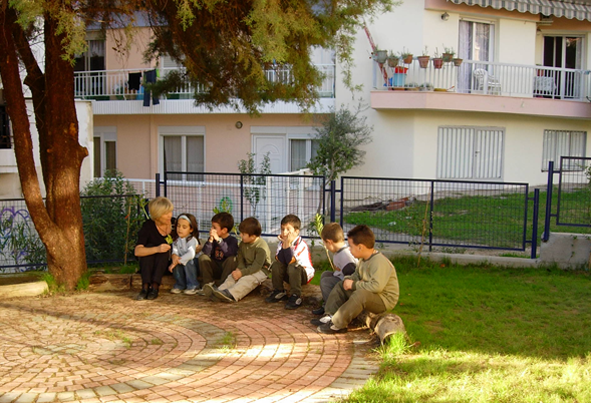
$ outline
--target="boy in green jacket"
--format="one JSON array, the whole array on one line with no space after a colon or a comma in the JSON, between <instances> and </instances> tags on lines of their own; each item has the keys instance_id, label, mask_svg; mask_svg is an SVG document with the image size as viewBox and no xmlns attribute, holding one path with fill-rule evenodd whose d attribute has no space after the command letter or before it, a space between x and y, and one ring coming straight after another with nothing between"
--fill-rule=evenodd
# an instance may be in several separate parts
<instances>
[{"instance_id":1,"label":"boy in green jacket","mask_svg":"<svg viewBox=\"0 0 591 403\"><path fill-rule=\"evenodd\" d=\"M260 238L262 230L261 226L258 220L252 216L243 220L239 227L240 237L243 239L238 248L237 257L237 267L218 288L211 284L204 285L204 294L222 302L236 302L243 298L247 295L265 280L267 279L271 263L270 250L266 241Z\"/></svg>"},{"instance_id":2,"label":"boy in green jacket","mask_svg":"<svg viewBox=\"0 0 591 403\"><path fill-rule=\"evenodd\" d=\"M354 257L359 259L355 272L349 276L345 276L344 280L335 286L329 296L325 306L325 314L324 318L311 320L312 324L318 325L318 331L325 334L343 333L347 331L348 324L364 310L378 314L393 309L399 298L399 286L396 271L390 260L381 253L374 249L375 237L370 228L365 225L359 225L350 230L347 235L351 253Z\"/></svg>"}]
</instances>

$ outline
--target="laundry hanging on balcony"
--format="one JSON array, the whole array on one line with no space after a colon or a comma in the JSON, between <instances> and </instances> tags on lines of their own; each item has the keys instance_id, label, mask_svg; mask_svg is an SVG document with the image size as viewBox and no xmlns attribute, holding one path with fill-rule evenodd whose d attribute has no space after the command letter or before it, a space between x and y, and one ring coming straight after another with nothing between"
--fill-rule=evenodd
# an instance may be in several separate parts
<instances>
[{"instance_id":1,"label":"laundry hanging on balcony","mask_svg":"<svg viewBox=\"0 0 591 403\"><path fill-rule=\"evenodd\" d=\"M472 6L477 5L483 7L490 7L494 9L505 9L511 11L516 10L523 13L528 12L534 14L541 14L547 16L552 15L558 17L564 17L568 19L588 20L591 21L591 2L584 0L446 0L456 4L466 4Z\"/></svg>"},{"instance_id":2,"label":"laundry hanging on balcony","mask_svg":"<svg viewBox=\"0 0 591 403\"><path fill-rule=\"evenodd\" d=\"M155 83L157 79L157 70L151 70L145 72L144 77L145 83ZM147 90L144 91L143 106L147 107L150 106L150 99L151 91ZM159 103L159 99L156 95L152 93L152 104L154 105L158 105Z\"/></svg>"},{"instance_id":3,"label":"laundry hanging on balcony","mask_svg":"<svg viewBox=\"0 0 591 403\"><path fill-rule=\"evenodd\" d=\"M142 72L137 72L135 73L129 73L128 76L128 89L130 90L134 90L139 91L141 83Z\"/></svg>"}]
</instances>

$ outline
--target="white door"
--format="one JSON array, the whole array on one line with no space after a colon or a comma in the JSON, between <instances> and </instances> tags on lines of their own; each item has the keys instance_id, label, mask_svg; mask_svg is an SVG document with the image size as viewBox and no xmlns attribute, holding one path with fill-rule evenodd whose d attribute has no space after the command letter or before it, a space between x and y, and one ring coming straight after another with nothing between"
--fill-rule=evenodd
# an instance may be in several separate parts
<instances>
[{"instance_id":1,"label":"white door","mask_svg":"<svg viewBox=\"0 0 591 403\"><path fill-rule=\"evenodd\" d=\"M255 162L258 169L264 157L268 152L270 159L271 172L274 174L287 172L288 164L286 141L286 135L253 135L253 147L255 155Z\"/></svg>"}]
</instances>

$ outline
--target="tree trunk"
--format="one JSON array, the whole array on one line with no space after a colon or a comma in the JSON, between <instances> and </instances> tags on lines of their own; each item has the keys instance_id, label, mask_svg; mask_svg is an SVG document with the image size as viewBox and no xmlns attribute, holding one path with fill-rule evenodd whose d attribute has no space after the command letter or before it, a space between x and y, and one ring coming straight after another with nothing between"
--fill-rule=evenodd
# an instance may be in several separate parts
<instances>
[{"instance_id":1,"label":"tree trunk","mask_svg":"<svg viewBox=\"0 0 591 403\"><path fill-rule=\"evenodd\" d=\"M74 289L80 277L86 270L86 263L79 194L79 179L82 160L89 154L78 142L78 127L74 99L73 67L69 62L62 59L64 34L56 35L57 23L51 16L45 14L45 85L31 85L36 121L44 124L39 131L39 143L41 162L47 194L44 205L34 161L29 120L18 67L17 42L21 56L24 52L18 34L22 32L16 21L14 12L6 7L0 10L0 17L3 22L0 32L0 69L9 116L12 122L15 144L14 148L22 189L28 209L36 229L46 248L48 269L59 284L63 284L69 290ZM23 58L29 75L35 70L30 61ZM39 83L38 78L29 77L25 81Z\"/></svg>"}]
</instances>

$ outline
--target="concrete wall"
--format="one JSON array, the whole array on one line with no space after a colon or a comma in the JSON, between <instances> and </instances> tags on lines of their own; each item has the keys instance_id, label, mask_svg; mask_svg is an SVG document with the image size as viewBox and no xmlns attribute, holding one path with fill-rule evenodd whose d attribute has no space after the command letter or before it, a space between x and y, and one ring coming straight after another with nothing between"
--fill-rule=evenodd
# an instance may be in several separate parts
<instances>
[{"instance_id":1,"label":"concrete wall","mask_svg":"<svg viewBox=\"0 0 591 403\"><path fill-rule=\"evenodd\" d=\"M79 127L79 140L80 144L88 149L90 155L83 161L81 169L80 186L82 189L87 182L93 179L93 121L92 106L90 101L83 101L77 100L75 103ZM14 150L0 150L0 198L18 198L22 197L22 189L20 183ZM38 135L35 124L33 110L32 101L27 101L27 108L29 112L31 127L31 133L34 157L42 194L45 195L45 187L42 180L42 172L39 157L39 146Z\"/></svg>"},{"instance_id":2,"label":"concrete wall","mask_svg":"<svg viewBox=\"0 0 591 403\"><path fill-rule=\"evenodd\" d=\"M162 126L205 126L205 169L209 172L238 172L238 161L247 158L247 153L252 151L252 143L251 126L310 126L314 124L309 117L298 115L265 115L256 119L244 114L220 115L148 115L139 117L131 115L103 116L94 116L94 126L115 126L117 130L117 167L127 178L146 179L151 179L161 171L159 164L160 156L158 133L158 128ZM242 121L243 127L239 129L234 125L238 121Z\"/></svg>"}]
</instances>

